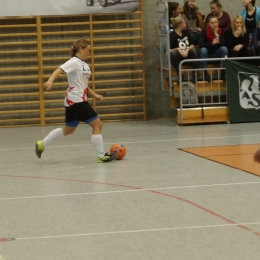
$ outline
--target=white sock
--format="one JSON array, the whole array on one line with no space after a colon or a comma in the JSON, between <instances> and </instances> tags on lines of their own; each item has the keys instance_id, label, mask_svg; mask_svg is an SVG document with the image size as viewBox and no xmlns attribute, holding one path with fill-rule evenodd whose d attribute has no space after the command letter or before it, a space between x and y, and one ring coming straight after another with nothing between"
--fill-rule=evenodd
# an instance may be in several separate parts
<instances>
[{"instance_id":1,"label":"white sock","mask_svg":"<svg viewBox=\"0 0 260 260\"><path fill-rule=\"evenodd\" d=\"M91 141L97 155L97 157L102 158L104 157L105 151L104 153L103 143L103 139L101 134L92 134L91 139Z\"/></svg>"},{"instance_id":2,"label":"white sock","mask_svg":"<svg viewBox=\"0 0 260 260\"><path fill-rule=\"evenodd\" d=\"M48 146L51 142L55 141L63 137L64 135L63 130L62 128L59 128L55 129L48 134L44 139L43 141L43 145L44 147Z\"/></svg>"}]
</instances>

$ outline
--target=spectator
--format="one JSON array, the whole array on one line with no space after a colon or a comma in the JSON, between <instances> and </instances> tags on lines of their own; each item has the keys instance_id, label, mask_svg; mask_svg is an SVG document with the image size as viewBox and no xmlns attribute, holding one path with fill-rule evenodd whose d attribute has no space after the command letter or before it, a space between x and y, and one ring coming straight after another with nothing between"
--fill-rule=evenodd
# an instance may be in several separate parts
<instances>
[{"instance_id":1,"label":"spectator","mask_svg":"<svg viewBox=\"0 0 260 260\"><path fill-rule=\"evenodd\" d=\"M168 3L169 17L169 21L170 29L173 30L171 19L171 18L175 18L176 17L181 16L181 5L180 7L179 3L175 2L170 2Z\"/></svg>"},{"instance_id":2,"label":"spectator","mask_svg":"<svg viewBox=\"0 0 260 260\"><path fill-rule=\"evenodd\" d=\"M171 19L174 31L170 33L170 47L171 63L172 65L175 69L180 80L180 78L179 65L182 60L187 59L198 59L198 55L197 51L194 46L194 45L191 44L190 37L186 30L186 25L185 20L181 17L177 17ZM190 65L195 69L199 68L198 67L198 63L196 62L191 62ZM195 82L196 80L195 71L193 71L192 76L192 81Z\"/></svg>"},{"instance_id":3,"label":"spectator","mask_svg":"<svg viewBox=\"0 0 260 260\"><path fill-rule=\"evenodd\" d=\"M253 40L253 46L255 53L256 56L260 56L260 19L258 22L258 27L253 30L252 38ZM259 66L260 66L260 59L257 59L256 61L256 65Z\"/></svg>"},{"instance_id":4,"label":"spectator","mask_svg":"<svg viewBox=\"0 0 260 260\"><path fill-rule=\"evenodd\" d=\"M215 15L218 19L219 24L219 28L220 28L223 30L225 30L231 26L231 21L230 17L228 13L222 10L222 6L220 2L218 0L214 0L210 2L211 13L208 14L205 20L205 25L209 24L208 23L208 20L211 15Z\"/></svg>"},{"instance_id":5,"label":"spectator","mask_svg":"<svg viewBox=\"0 0 260 260\"><path fill-rule=\"evenodd\" d=\"M242 16L245 23L246 29L249 34L250 35L257 26L258 28L258 21L260 18L260 8L257 6L255 6L255 0L243 0L242 2L244 7L245 7L240 13L241 17Z\"/></svg>"},{"instance_id":6,"label":"spectator","mask_svg":"<svg viewBox=\"0 0 260 260\"><path fill-rule=\"evenodd\" d=\"M228 55L228 50L226 46L225 45L225 40L223 32L218 26L218 21L217 17L212 15L209 19L208 25L206 27L201 33L199 40L200 55L199 53L199 55L201 59L212 58L223 58ZM207 81L211 81L211 79L209 75L206 70L205 70L204 71L204 79ZM206 69L207 65L207 61L201 61L201 65L203 69L204 69ZM225 70L221 70L221 79L225 81ZM221 60L221 66L225 68L225 63Z\"/></svg>"},{"instance_id":7,"label":"spectator","mask_svg":"<svg viewBox=\"0 0 260 260\"><path fill-rule=\"evenodd\" d=\"M187 25L187 29L190 35L191 39L191 44L197 45L198 43L199 36L201 32L203 25L203 20L204 16L203 13L199 12L198 8L199 7L195 6L195 0L184 0L184 7L183 7L181 12L182 16L185 20Z\"/></svg>"},{"instance_id":8,"label":"spectator","mask_svg":"<svg viewBox=\"0 0 260 260\"><path fill-rule=\"evenodd\" d=\"M232 20L232 22L231 27L228 28L225 33L225 38L226 46L228 49L230 58L231 57L252 57L253 55L253 51L252 47L249 46L249 35L246 29L244 21L242 16L238 15Z\"/></svg>"}]
</instances>

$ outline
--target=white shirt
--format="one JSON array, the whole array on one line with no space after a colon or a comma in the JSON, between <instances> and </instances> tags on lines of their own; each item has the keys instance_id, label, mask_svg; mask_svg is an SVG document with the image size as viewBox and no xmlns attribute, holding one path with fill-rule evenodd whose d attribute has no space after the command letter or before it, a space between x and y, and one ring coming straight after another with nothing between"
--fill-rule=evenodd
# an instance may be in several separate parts
<instances>
[{"instance_id":1,"label":"white shirt","mask_svg":"<svg viewBox=\"0 0 260 260\"><path fill-rule=\"evenodd\" d=\"M60 66L64 74L67 74L68 84L69 82L69 87L67 88L64 103L65 106L70 106L76 103L87 101L88 85L88 81L91 75L91 71L87 63L86 63L77 57L75 56Z\"/></svg>"}]
</instances>

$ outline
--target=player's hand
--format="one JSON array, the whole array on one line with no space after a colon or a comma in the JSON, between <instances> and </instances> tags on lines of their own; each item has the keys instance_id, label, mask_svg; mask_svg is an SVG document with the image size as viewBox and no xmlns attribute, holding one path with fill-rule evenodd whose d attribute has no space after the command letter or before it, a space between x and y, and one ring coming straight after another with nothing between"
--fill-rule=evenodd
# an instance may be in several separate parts
<instances>
[{"instance_id":1,"label":"player's hand","mask_svg":"<svg viewBox=\"0 0 260 260\"><path fill-rule=\"evenodd\" d=\"M260 163L260 148L254 155L254 161Z\"/></svg>"},{"instance_id":2,"label":"player's hand","mask_svg":"<svg viewBox=\"0 0 260 260\"><path fill-rule=\"evenodd\" d=\"M44 87L46 91L50 91L52 87L52 82L51 81L47 81L46 83L45 81Z\"/></svg>"},{"instance_id":3,"label":"player's hand","mask_svg":"<svg viewBox=\"0 0 260 260\"><path fill-rule=\"evenodd\" d=\"M101 95L96 94L95 97L98 101L102 101L103 100L103 96Z\"/></svg>"}]
</instances>

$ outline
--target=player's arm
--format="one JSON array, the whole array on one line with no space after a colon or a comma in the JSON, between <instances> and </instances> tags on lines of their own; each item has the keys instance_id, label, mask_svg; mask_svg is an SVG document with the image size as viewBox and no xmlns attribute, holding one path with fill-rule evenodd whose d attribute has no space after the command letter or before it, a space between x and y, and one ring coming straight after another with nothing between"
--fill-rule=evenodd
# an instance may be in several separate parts
<instances>
[{"instance_id":1,"label":"player's arm","mask_svg":"<svg viewBox=\"0 0 260 260\"><path fill-rule=\"evenodd\" d=\"M52 86L52 85L54 81L57 77L59 74L64 74L63 70L61 68L57 68L52 74L48 80L44 85L46 90L48 91L51 90Z\"/></svg>"},{"instance_id":2,"label":"player's arm","mask_svg":"<svg viewBox=\"0 0 260 260\"><path fill-rule=\"evenodd\" d=\"M96 99L101 101L102 99L103 101L103 96L101 95L96 94L92 89L88 87L88 92L90 96Z\"/></svg>"}]
</instances>

